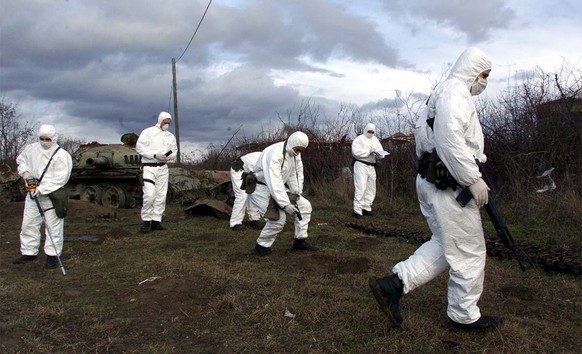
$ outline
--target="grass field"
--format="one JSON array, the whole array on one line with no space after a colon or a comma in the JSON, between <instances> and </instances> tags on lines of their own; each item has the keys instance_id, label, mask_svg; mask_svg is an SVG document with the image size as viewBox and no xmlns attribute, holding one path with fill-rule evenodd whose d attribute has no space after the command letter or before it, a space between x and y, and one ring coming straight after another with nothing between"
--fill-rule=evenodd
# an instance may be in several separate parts
<instances>
[{"instance_id":1,"label":"grass field","mask_svg":"<svg viewBox=\"0 0 582 354\"><path fill-rule=\"evenodd\" d=\"M177 206L168 207L165 225L168 231L139 234L139 210L112 210L72 200L73 209L66 221L65 236L95 236L97 241L66 241L62 259L68 274L64 277L59 270L44 270L44 256L26 265L13 265L12 260L19 256L19 234L23 203L0 205L0 353L389 353L579 353L581 349L582 301L582 284L579 277L548 274L537 268L522 273L516 263L488 258L484 293L479 304L483 313L501 315L505 321L499 329L475 333L460 332L449 324L446 314L446 273L401 300L404 322L402 328L392 328L378 307L367 286L368 276L386 274L393 264L408 257L418 246L403 239L370 236L346 227L345 222L352 221L350 207L312 199L314 211L310 228L310 241L321 249L312 253L289 252L293 234L290 221L274 245L272 255L260 258L252 252L258 231L250 229L234 232L229 229L227 220L210 217L192 217ZM379 220L398 229L429 232L418 210L396 210L380 203L373 218L364 218L363 223Z\"/></svg>"}]
</instances>

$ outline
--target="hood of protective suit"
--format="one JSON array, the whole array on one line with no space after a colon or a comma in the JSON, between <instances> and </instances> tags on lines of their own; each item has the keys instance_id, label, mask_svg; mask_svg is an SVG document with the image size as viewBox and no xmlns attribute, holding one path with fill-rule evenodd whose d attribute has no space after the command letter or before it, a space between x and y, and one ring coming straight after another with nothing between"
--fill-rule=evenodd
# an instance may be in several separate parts
<instances>
[{"instance_id":1,"label":"hood of protective suit","mask_svg":"<svg viewBox=\"0 0 582 354\"><path fill-rule=\"evenodd\" d=\"M168 117L171 121L172 119L171 115L167 112L161 112L158 117L158 121L156 125L156 126L161 128L161 124L164 119L168 119Z\"/></svg>"},{"instance_id":2,"label":"hood of protective suit","mask_svg":"<svg viewBox=\"0 0 582 354\"><path fill-rule=\"evenodd\" d=\"M290 135L287 140L286 150L289 154L293 154L292 148L297 147L307 148L309 142L308 137L305 133L298 131Z\"/></svg>"},{"instance_id":3,"label":"hood of protective suit","mask_svg":"<svg viewBox=\"0 0 582 354\"><path fill-rule=\"evenodd\" d=\"M46 124L42 124L44 125L41 125L38 132L38 136L39 138L42 136L49 137L52 141L53 143L57 143L58 135L56 134L56 130L54 126Z\"/></svg>"},{"instance_id":4,"label":"hood of protective suit","mask_svg":"<svg viewBox=\"0 0 582 354\"><path fill-rule=\"evenodd\" d=\"M369 123L365 126L364 133L368 139L371 139L374 135L375 134L371 134L367 132L370 131L370 130L375 132L376 130L376 128L374 124L373 123Z\"/></svg>"},{"instance_id":5,"label":"hood of protective suit","mask_svg":"<svg viewBox=\"0 0 582 354\"><path fill-rule=\"evenodd\" d=\"M462 81L466 84L468 90L470 90L477 77L484 71L492 68L492 63L488 56L480 50L474 47L470 47L463 52L452 67L447 78L447 79L456 78Z\"/></svg>"}]
</instances>

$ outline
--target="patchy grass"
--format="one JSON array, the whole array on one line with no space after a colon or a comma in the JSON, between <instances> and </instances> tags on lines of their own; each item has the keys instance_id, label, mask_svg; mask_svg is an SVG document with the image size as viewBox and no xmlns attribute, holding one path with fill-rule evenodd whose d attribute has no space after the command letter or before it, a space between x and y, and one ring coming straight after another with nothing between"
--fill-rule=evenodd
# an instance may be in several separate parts
<instances>
[{"instance_id":1,"label":"patchy grass","mask_svg":"<svg viewBox=\"0 0 582 354\"><path fill-rule=\"evenodd\" d=\"M479 333L467 333L451 328L446 316L446 274L402 298L402 309L405 320L401 329L391 328L369 292L366 279L372 275L382 276L399 260L407 258L418 246L401 239L369 236L343 226L353 220L348 202L332 203L314 197L314 213L310 228L310 241L321 248L317 253L288 252L293 238L290 222L273 247L273 255L258 258L252 251L259 231L248 229L238 232L231 231L226 220L209 217L188 217L179 207L170 206L165 224L169 230L142 235L139 231L139 210L111 210L76 202L65 228L65 236L96 236L97 242L67 241L62 259L69 275L63 277L59 270L44 270L44 255L34 262L19 266L10 263L19 255L18 235L21 221L22 203L15 203L1 207L0 283L0 351L7 353L26 352L45 353L184 353L279 352L340 353L454 353L579 352L582 317L582 285L578 277L547 274L537 268L522 273L514 262L488 259L485 290L479 305L484 313L501 315L505 321L500 329ZM418 210L396 207L379 199L374 218L365 218L363 223L378 219L395 227L428 232Z\"/></svg>"}]
</instances>

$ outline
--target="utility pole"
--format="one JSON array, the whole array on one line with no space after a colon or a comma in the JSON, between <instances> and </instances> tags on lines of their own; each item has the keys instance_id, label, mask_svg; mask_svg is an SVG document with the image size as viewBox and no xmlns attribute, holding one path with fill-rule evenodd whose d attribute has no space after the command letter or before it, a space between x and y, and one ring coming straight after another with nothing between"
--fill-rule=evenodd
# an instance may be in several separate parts
<instances>
[{"instance_id":1,"label":"utility pole","mask_svg":"<svg viewBox=\"0 0 582 354\"><path fill-rule=\"evenodd\" d=\"M180 145L179 124L178 114L177 91L176 68L176 62L175 58L172 58L172 63L173 85L173 91L174 111L174 115L175 133L178 152L177 150L177 163L181 163Z\"/></svg>"}]
</instances>

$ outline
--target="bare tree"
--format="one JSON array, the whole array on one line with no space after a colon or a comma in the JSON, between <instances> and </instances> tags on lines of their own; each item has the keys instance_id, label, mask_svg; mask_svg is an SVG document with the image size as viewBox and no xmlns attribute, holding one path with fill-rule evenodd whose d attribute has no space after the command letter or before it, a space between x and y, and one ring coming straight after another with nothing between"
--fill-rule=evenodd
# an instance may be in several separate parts
<instances>
[{"instance_id":1,"label":"bare tree","mask_svg":"<svg viewBox=\"0 0 582 354\"><path fill-rule=\"evenodd\" d=\"M71 154L72 154L82 145L87 143L86 140L67 136L63 136L59 137L58 142L59 146Z\"/></svg>"},{"instance_id":2,"label":"bare tree","mask_svg":"<svg viewBox=\"0 0 582 354\"><path fill-rule=\"evenodd\" d=\"M14 169L16 168L16 158L24 146L34 140L36 129L38 124L27 121L22 124L18 122L17 106L12 103L6 103L3 97L0 101L0 134L2 138L0 146L0 164L6 165Z\"/></svg>"}]
</instances>

